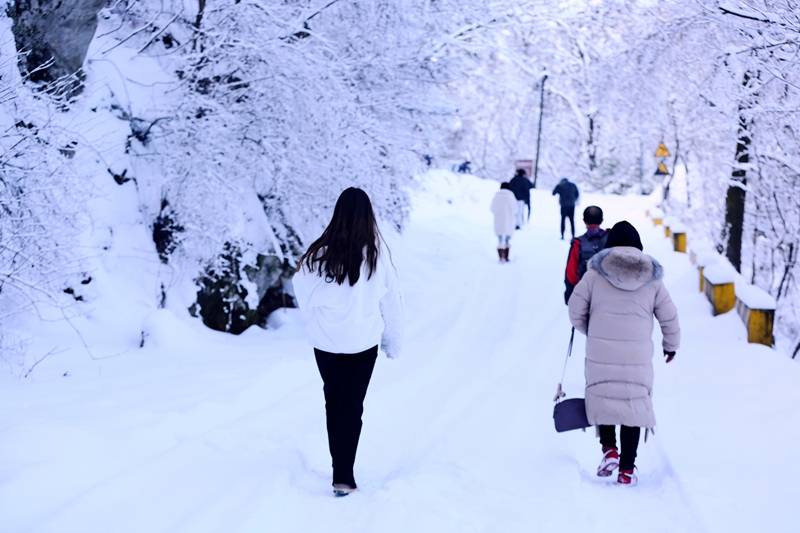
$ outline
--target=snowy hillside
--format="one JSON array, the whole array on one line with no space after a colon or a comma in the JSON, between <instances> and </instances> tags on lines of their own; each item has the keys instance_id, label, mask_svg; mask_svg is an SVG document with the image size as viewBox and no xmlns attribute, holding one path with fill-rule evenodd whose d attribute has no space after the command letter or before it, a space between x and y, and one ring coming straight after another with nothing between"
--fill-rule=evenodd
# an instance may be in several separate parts
<instances>
[{"instance_id":1,"label":"snowy hillside","mask_svg":"<svg viewBox=\"0 0 800 533\"><path fill-rule=\"evenodd\" d=\"M364 426L356 470L361 490L343 501L331 498L321 381L293 310L273 314L272 330L250 329L238 337L212 331L168 308L146 313L147 343L123 355L90 360L79 346L43 361L27 383L3 375L0 398L5 413L0 431L0 532L135 532L373 532L660 531L669 532L796 531L793 488L800 474L797 452L800 367L776 351L744 343L744 328L733 312L713 319L697 289L696 270L643 217L649 198L586 196L582 200L603 206L609 224L626 217L641 230L646 250L665 265L667 285L681 313L684 345L669 368L657 357L655 395L657 435L640 448L640 485L631 491L612 486L593 476L601 452L592 432L557 434L552 427L552 399L570 332L562 297L562 275L568 245L558 239L556 203L547 190L534 192L532 225L513 237L510 265L497 264L489 205L497 183L436 171L411 192L413 208L406 233L389 238L408 306L408 346L401 360L379 359L365 406ZM579 338L565 385L570 397L583 392L583 338ZM92 316L93 353L113 356L97 339L117 334L112 316ZM136 301L134 284L119 287L125 302ZM143 311L119 307L119 315Z\"/></svg>"}]
</instances>

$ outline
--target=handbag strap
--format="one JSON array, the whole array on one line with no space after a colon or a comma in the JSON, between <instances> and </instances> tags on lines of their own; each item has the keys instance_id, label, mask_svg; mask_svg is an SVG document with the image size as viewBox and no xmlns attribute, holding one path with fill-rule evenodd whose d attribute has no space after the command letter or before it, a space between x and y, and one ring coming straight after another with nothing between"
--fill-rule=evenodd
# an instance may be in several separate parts
<instances>
[{"instance_id":1,"label":"handbag strap","mask_svg":"<svg viewBox=\"0 0 800 533\"><path fill-rule=\"evenodd\" d=\"M575 329L576 328L572 327L567 351L562 371L561 378L558 384L556 394L554 398L554 402L558 402L562 398L566 396L566 395L562 388L562 384L565 378L568 361L571 355L574 343Z\"/></svg>"}]
</instances>

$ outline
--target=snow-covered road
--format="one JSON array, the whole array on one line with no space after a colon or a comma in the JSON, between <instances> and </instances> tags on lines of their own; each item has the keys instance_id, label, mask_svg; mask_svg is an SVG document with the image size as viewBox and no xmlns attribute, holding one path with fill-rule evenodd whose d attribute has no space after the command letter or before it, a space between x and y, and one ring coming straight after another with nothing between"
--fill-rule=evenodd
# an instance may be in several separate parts
<instances>
[{"instance_id":1,"label":"snow-covered road","mask_svg":"<svg viewBox=\"0 0 800 533\"><path fill-rule=\"evenodd\" d=\"M400 361L379 360L367 398L356 475L361 490L346 499L331 498L321 385L312 356L290 313L279 331L249 331L238 338L215 334L163 311L152 319L148 348L127 356L71 369L69 378L42 377L33 382L3 381L0 399L0 532L374 532L659 532L795 531L793 486L800 474L796 443L800 441L800 368L781 353L743 342L744 331L735 314L712 318L696 288L696 274L685 256L670 252L667 240L645 222L642 199L591 197L606 209L608 223L627 218L642 230L646 249L666 265L667 283L681 312L685 344L672 365L656 364L657 435L639 450L640 485L625 489L593 476L601 452L592 432L555 433L552 422L552 401L569 335L561 284L567 245L557 237L557 205L546 191L534 196L533 224L513 238L510 265L497 265L488 206L496 184L443 173L433 175L428 190L415 192L415 207L407 233L391 242L406 296L409 320L407 349ZM583 339L579 337L565 384L569 396L582 396Z\"/></svg>"}]
</instances>

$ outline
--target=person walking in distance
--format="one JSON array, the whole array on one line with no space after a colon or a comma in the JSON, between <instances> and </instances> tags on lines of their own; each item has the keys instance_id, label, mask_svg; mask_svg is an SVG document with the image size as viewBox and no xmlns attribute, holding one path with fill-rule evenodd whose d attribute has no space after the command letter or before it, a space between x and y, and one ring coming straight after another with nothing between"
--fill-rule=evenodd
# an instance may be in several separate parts
<instances>
[{"instance_id":1,"label":"person walking in distance","mask_svg":"<svg viewBox=\"0 0 800 533\"><path fill-rule=\"evenodd\" d=\"M530 191L534 186L527 177L527 172L523 169L517 169L514 177L509 182L509 186L517 200L518 204L516 225L516 229L520 229L529 218L531 209L530 204Z\"/></svg>"},{"instance_id":2,"label":"person walking in distance","mask_svg":"<svg viewBox=\"0 0 800 533\"><path fill-rule=\"evenodd\" d=\"M329 448L332 459L334 495L345 496L357 489L354 477L354 463L362 426L363 403L380 347L390 359L400 355L402 339L402 303L395 270L387 247L381 236L369 197L363 190L351 187L342 192L337 202L330 222L319 238L312 243L301 259L292 281L296 298L315 354L316 361L323 383Z\"/></svg>"},{"instance_id":3,"label":"person walking in distance","mask_svg":"<svg viewBox=\"0 0 800 533\"><path fill-rule=\"evenodd\" d=\"M587 228L585 233L572 241L568 256L565 274L565 303L567 303L575 287L587 270L588 262L596 253L605 248L607 235L606 231L600 227L603 221L603 210L597 206L588 206L583 213L583 220Z\"/></svg>"},{"instance_id":4,"label":"person walking in distance","mask_svg":"<svg viewBox=\"0 0 800 533\"><path fill-rule=\"evenodd\" d=\"M495 232L498 238L498 245L497 250L500 263L509 261L510 242L511 236L515 228L515 224L518 208L517 201L514 195L511 191L508 182L502 182L492 201L491 207L494 217L494 226Z\"/></svg>"},{"instance_id":5,"label":"person walking in distance","mask_svg":"<svg viewBox=\"0 0 800 533\"><path fill-rule=\"evenodd\" d=\"M638 232L630 223L623 221L615 225L609 232L605 249L591 259L589 269L577 285L569 301L569 316L574 328L587 336L585 367L586 384L585 401L588 422L598 427L603 456L597 471L598 477L610 476L619 467L617 482L624 485L636 484L635 464L641 429L653 429L656 424L652 401L654 376L653 365L653 315L658 320L663 336L662 348L668 364L672 361L679 347L680 335L678 313L663 282L663 269L656 260L642 252L643 248ZM616 425L620 426L621 454L617 446Z\"/></svg>"},{"instance_id":6,"label":"person walking in distance","mask_svg":"<svg viewBox=\"0 0 800 533\"><path fill-rule=\"evenodd\" d=\"M567 219L570 223L570 227L573 240L575 237L575 226L574 217L575 207L579 198L579 191L577 185L569 180L564 176L553 190L553 195L558 195L561 210L560 231L562 241L564 239L565 225Z\"/></svg>"}]
</instances>

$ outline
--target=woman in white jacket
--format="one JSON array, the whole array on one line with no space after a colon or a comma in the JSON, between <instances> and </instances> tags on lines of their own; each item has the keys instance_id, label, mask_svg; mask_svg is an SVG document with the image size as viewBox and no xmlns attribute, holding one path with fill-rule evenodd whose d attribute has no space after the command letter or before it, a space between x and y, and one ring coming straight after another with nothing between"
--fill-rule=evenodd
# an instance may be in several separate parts
<instances>
[{"instance_id":1,"label":"woman in white jacket","mask_svg":"<svg viewBox=\"0 0 800 533\"><path fill-rule=\"evenodd\" d=\"M494 215L494 228L498 238L498 256L501 263L509 261L510 240L515 228L516 219L518 207L516 198L511 190L508 182L503 182L492 200L491 209Z\"/></svg>"},{"instance_id":2,"label":"woman in white jacket","mask_svg":"<svg viewBox=\"0 0 800 533\"><path fill-rule=\"evenodd\" d=\"M362 425L363 403L380 346L389 358L398 358L401 347L402 303L398 289L396 273L380 233L369 197L363 190L351 187L342 192L337 202L329 225L303 256L293 280L294 292L310 338L324 386L329 447L332 459L334 495L345 496L356 489L353 468Z\"/></svg>"}]
</instances>

